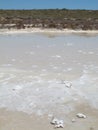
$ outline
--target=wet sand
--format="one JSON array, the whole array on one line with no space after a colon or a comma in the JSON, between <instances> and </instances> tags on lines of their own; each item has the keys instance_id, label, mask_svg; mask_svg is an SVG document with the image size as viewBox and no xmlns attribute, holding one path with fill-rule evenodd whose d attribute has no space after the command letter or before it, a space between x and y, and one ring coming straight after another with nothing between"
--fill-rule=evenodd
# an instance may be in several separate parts
<instances>
[{"instance_id":1,"label":"wet sand","mask_svg":"<svg viewBox=\"0 0 98 130\"><path fill-rule=\"evenodd\" d=\"M73 130L79 129L80 130L97 130L98 126L97 121L98 123L98 62L97 58L98 56L98 36L96 35L91 36L83 34L80 35L70 34L38 33L30 34L10 34L0 35L0 129L3 130L29 130L33 129L38 130L50 130L54 129L50 122L52 116L59 118L64 120L64 129ZM88 117L85 119L78 119L76 116L77 113L83 113ZM72 88L67 88L63 81L66 81L72 83ZM76 122L72 123L72 118L76 118Z\"/></svg>"}]
</instances>

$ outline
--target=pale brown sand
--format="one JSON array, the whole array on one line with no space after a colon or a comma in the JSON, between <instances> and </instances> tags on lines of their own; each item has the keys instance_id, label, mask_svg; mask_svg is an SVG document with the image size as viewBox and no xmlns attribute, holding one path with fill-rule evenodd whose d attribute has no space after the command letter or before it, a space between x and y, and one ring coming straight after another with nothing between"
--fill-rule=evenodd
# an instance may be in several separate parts
<instances>
[{"instance_id":1,"label":"pale brown sand","mask_svg":"<svg viewBox=\"0 0 98 130\"><path fill-rule=\"evenodd\" d=\"M44 33L67 33L71 34L69 33L80 34L98 34L98 30L78 30L64 29L53 29L49 28L51 29L47 28L49 29L35 28L28 28L24 29L9 29L11 30L7 29L0 29L0 34L5 34L3 33L8 34L12 34L16 33L14 34L21 33L41 33L39 32Z\"/></svg>"},{"instance_id":2,"label":"pale brown sand","mask_svg":"<svg viewBox=\"0 0 98 130\"><path fill-rule=\"evenodd\" d=\"M33 114L29 115L25 113L21 112L12 111L8 111L5 109L0 109L0 130L53 130L54 128L54 126L50 124L51 118L46 115L41 116L37 116ZM87 105L82 105L84 104L80 105L78 105L80 106L76 108L76 110L66 115L65 113L64 126L63 130L64 129L71 130L97 130L98 126L98 114L97 110L93 109L92 109ZM86 113L84 114L88 117L85 119L80 119L76 117L76 114L79 112ZM76 121L77 122L72 122L73 117ZM60 129L62 129L61 127Z\"/></svg>"},{"instance_id":3,"label":"pale brown sand","mask_svg":"<svg viewBox=\"0 0 98 130\"><path fill-rule=\"evenodd\" d=\"M21 112L16 112L6 111L5 109L1 109L0 112L0 130L46 130L50 129L48 130L53 130L53 128L50 124L48 119L46 118L48 117L40 117L33 114L29 115L25 113Z\"/></svg>"}]
</instances>

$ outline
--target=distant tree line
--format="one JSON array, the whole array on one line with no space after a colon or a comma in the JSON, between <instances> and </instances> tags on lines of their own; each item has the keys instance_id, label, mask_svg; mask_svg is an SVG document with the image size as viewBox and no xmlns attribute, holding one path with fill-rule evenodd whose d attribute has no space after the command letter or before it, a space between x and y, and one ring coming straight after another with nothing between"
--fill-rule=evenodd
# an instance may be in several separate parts
<instances>
[{"instance_id":1,"label":"distant tree line","mask_svg":"<svg viewBox=\"0 0 98 130\"><path fill-rule=\"evenodd\" d=\"M40 10L42 9L36 10L37 9L29 10L0 10L0 28L18 28L16 29L25 28L41 27L44 28L53 28L64 29L62 28L76 29L89 30L87 29L94 30L98 30L98 10L70 10L63 8L65 9L46 9Z\"/></svg>"}]
</instances>

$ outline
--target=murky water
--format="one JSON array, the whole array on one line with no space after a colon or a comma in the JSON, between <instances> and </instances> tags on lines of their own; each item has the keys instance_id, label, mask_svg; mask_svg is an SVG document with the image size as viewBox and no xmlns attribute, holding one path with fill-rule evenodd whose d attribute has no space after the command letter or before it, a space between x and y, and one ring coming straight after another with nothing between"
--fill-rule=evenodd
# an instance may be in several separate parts
<instances>
[{"instance_id":1,"label":"murky water","mask_svg":"<svg viewBox=\"0 0 98 130\"><path fill-rule=\"evenodd\" d=\"M9 109L7 110L21 111L25 112L29 114L34 113L41 115L47 113L56 113L60 114L66 110L66 113L75 110L76 106L80 104L86 103L95 109L98 109L98 36L91 36L79 35L69 34L63 35L65 34L51 35L39 34L20 34L4 35L0 35L0 107ZM72 83L72 88L68 88L61 82L65 80Z\"/></svg>"}]
</instances>

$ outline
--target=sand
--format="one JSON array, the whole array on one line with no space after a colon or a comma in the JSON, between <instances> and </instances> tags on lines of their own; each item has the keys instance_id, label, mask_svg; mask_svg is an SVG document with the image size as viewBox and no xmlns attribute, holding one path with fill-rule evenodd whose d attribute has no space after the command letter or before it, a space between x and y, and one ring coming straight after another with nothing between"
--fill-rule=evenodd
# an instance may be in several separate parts
<instances>
[{"instance_id":1,"label":"sand","mask_svg":"<svg viewBox=\"0 0 98 130\"><path fill-rule=\"evenodd\" d=\"M19 33L17 34L21 33L19 34L24 33L65 33L65 34L67 33L72 34L70 33L77 34L83 34L87 35L85 34L93 35L98 34L98 30L79 30L65 29L51 29L47 28L49 29L37 28L27 28L25 29L0 29L0 34L15 34Z\"/></svg>"},{"instance_id":2,"label":"sand","mask_svg":"<svg viewBox=\"0 0 98 130\"><path fill-rule=\"evenodd\" d=\"M49 115L39 116L35 115L34 113L29 115L26 113L14 111L9 111L5 109L0 109L0 130L30 130L34 129L35 130L53 130L55 129L53 125L50 124L51 120L50 116ZM76 110L68 114L65 114L63 120L64 120L64 129L73 130L77 130L75 129L82 130L97 130L98 126L98 111L90 108L90 107L86 105L82 105L82 106L80 105ZM87 118L85 119L80 119L76 117L77 112L81 112L80 111L84 113L86 113ZM75 119L75 122L72 122L73 119ZM59 119L62 119L60 116ZM59 128L62 129L63 129L63 128Z\"/></svg>"}]
</instances>

